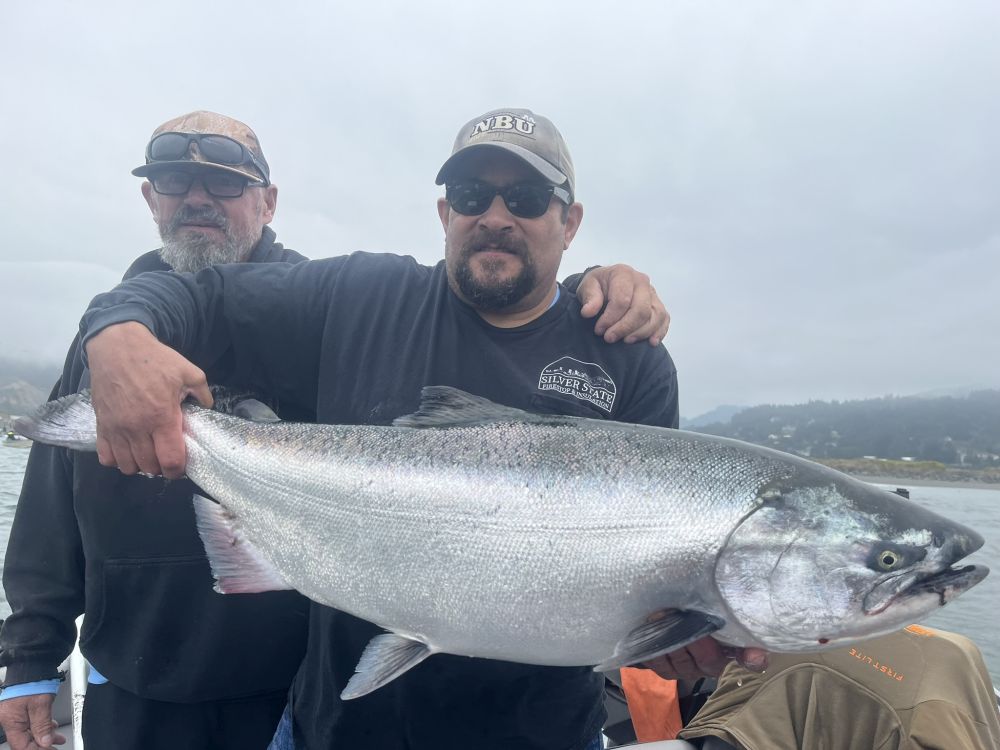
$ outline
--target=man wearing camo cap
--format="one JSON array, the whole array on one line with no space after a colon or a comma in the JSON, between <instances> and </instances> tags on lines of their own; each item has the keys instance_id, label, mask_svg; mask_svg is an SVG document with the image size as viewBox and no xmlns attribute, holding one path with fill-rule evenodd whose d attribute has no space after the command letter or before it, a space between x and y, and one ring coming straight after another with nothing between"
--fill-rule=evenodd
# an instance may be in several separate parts
<instances>
[{"instance_id":1,"label":"man wearing camo cap","mask_svg":"<svg viewBox=\"0 0 1000 750\"><path fill-rule=\"evenodd\" d=\"M191 482L123 476L118 470L101 467L94 454L72 452L34 444L8 546L3 582L13 611L0 635L7 675L0 701L0 719L13 749L45 747L57 740L51 716L52 701L58 686L58 667L74 646L74 618L85 612L80 648L92 666L84 709L83 736L88 747L102 750L264 748L270 740L304 649L306 629L306 600L295 592L271 592L257 596L223 597L212 591L210 570L194 524ZM147 271L196 271L217 263L303 261L304 256L282 247L270 227L278 196L256 134L242 121L200 110L171 120L154 130L146 149L145 163L134 169L164 245L137 258L124 277L129 279ZM90 384L76 341L52 397L70 394ZM228 363L223 361L210 373L214 383L226 380Z\"/></svg>"}]
</instances>

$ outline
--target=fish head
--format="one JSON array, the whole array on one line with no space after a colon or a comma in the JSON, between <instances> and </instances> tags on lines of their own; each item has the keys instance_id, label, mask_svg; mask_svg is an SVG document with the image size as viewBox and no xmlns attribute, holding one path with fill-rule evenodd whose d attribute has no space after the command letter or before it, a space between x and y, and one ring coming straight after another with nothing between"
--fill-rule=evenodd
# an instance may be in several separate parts
<instances>
[{"instance_id":1,"label":"fish head","mask_svg":"<svg viewBox=\"0 0 1000 750\"><path fill-rule=\"evenodd\" d=\"M887 491L832 472L806 484L789 477L773 482L758 493L757 505L730 534L716 561L716 583L735 624L759 645L774 651L817 651L900 629L922 618L981 581L989 571L984 566L954 564L982 546L983 538L976 532Z\"/></svg>"}]
</instances>

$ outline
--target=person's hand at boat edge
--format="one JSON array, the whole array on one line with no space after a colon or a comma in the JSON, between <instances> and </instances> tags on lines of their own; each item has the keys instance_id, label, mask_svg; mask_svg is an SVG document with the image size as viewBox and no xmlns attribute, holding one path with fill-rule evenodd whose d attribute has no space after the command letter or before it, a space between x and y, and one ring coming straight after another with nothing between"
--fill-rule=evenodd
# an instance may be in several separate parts
<instances>
[{"instance_id":1,"label":"person's hand at boat edge","mask_svg":"<svg viewBox=\"0 0 1000 750\"><path fill-rule=\"evenodd\" d=\"M159 342L145 326L134 321L106 327L87 342L86 348L91 374L92 401L97 418L97 451L101 465L118 467L124 474L131 475L139 472L175 479L183 476L186 460L180 403L190 395L205 407L211 407L213 400L203 371L169 347Z\"/></svg>"},{"instance_id":2,"label":"person's hand at boat edge","mask_svg":"<svg viewBox=\"0 0 1000 750\"><path fill-rule=\"evenodd\" d=\"M634 666L650 669L665 679L695 680L705 677L717 677L729 662L734 660L749 671L763 672L767 665L767 652L758 648L742 648L723 645L710 636L706 636L678 650L668 653Z\"/></svg>"},{"instance_id":3,"label":"person's hand at boat edge","mask_svg":"<svg viewBox=\"0 0 1000 750\"><path fill-rule=\"evenodd\" d=\"M595 334L602 336L609 343L624 339L627 344L647 340L651 346L658 346L668 332L670 316L651 283L649 276L623 263L592 269L585 274L577 289L577 296L582 305L581 316L590 319L603 310L595 325Z\"/></svg>"},{"instance_id":4,"label":"person's hand at boat edge","mask_svg":"<svg viewBox=\"0 0 1000 750\"><path fill-rule=\"evenodd\" d=\"M58 726L52 717L52 707L55 697L52 693L33 694L0 701L0 724L3 728L11 750L37 750L67 743L65 736L54 731Z\"/></svg>"}]
</instances>

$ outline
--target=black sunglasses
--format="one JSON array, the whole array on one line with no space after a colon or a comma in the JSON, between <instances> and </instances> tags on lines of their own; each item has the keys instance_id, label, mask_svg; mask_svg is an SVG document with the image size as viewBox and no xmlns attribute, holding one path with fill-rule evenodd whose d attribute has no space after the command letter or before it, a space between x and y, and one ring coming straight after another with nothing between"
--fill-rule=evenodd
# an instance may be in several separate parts
<instances>
[{"instance_id":1,"label":"black sunglasses","mask_svg":"<svg viewBox=\"0 0 1000 750\"><path fill-rule=\"evenodd\" d=\"M154 189L159 195L178 196L187 194L195 180L199 180L208 194L214 197L223 198L234 198L242 196L246 187L265 187L261 185L251 185L247 178L232 173L216 170L206 171L198 173L185 170L166 170L150 174L148 178Z\"/></svg>"},{"instance_id":2,"label":"black sunglasses","mask_svg":"<svg viewBox=\"0 0 1000 750\"><path fill-rule=\"evenodd\" d=\"M446 188L446 199L453 210L462 215L471 216L481 215L487 211L496 195L500 195L510 213L519 218L537 218L543 215L547 210L553 195L567 205L571 204L570 194L566 189L558 186L535 183L519 183L501 188L482 182L473 181L469 182L448 184Z\"/></svg>"},{"instance_id":3,"label":"black sunglasses","mask_svg":"<svg viewBox=\"0 0 1000 750\"><path fill-rule=\"evenodd\" d=\"M147 144L146 155L147 164L159 161L174 161L187 159L191 143L196 141L202 156L212 163L229 166L238 166L251 165L260 173L264 180L265 184L269 184L269 169L265 161L254 156L252 152L239 142L226 136L214 134L182 133L172 131L159 134Z\"/></svg>"}]
</instances>

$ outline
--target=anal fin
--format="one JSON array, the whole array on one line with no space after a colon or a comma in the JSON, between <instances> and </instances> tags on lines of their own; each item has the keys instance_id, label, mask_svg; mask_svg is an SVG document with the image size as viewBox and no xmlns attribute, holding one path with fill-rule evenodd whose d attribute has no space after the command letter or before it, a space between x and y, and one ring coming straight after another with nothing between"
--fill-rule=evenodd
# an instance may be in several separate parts
<instances>
[{"instance_id":1,"label":"anal fin","mask_svg":"<svg viewBox=\"0 0 1000 750\"><path fill-rule=\"evenodd\" d=\"M651 659L662 654L676 650L698 639L722 628L725 623L721 618L694 610L687 611L673 609L655 613L645 624L636 628L618 644L614 656L598 665L594 669L601 672L612 670Z\"/></svg>"},{"instance_id":2,"label":"anal fin","mask_svg":"<svg viewBox=\"0 0 1000 750\"><path fill-rule=\"evenodd\" d=\"M356 672L348 682L340 696L344 701L365 695L386 684L418 664L436 651L421 641L392 633L388 633L374 637L366 647L356 667Z\"/></svg>"},{"instance_id":3,"label":"anal fin","mask_svg":"<svg viewBox=\"0 0 1000 750\"><path fill-rule=\"evenodd\" d=\"M255 593L267 591L286 590L294 588L287 583L274 565L262 555L260 551L248 541L240 530L233 525L231 517L221 505L197 494L193 498L197 528L216 580L215 590L223 594L240 593Z\"/></svg>"}]
</instances>

